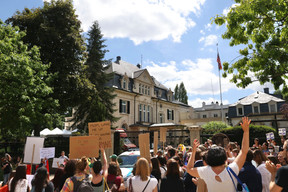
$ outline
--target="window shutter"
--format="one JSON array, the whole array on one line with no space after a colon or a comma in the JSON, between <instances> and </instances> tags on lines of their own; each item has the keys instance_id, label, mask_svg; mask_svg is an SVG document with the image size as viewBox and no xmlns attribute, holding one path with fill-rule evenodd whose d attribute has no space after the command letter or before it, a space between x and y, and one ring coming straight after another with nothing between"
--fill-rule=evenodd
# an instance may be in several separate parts
<instances>
[{"instance_id":1,"label":"window shutter","mask_svg":"<svg viewBox=\"0 0 288 192\"><path fill-rule=\"evenodd\" d=\"M122 113L122 100L120 98L119 103L119 112Z\"/></svg>"},{"instance_id":2,"label":"window shutter","mask_svg":"<svg viewBox=\"0 0 288 192\"><path fill-rule=\"evenodd\" d=\"M127 101L127 114L130 114L130 101Z\"/></svg>"},{"instance_id":3,"label":"window shutter","mask_svg":"<svg viewBox=\"0 0 288 192\"><path fill-rule=\"evenodd\" d=\"M174 120L174 110L172 110L172 120Z\"/></svg>"},{"instance_id":4,"label":"window shutter","mask_svg":"<svg viewBox=\"0 0 288 192\"><path fill-rule=\"evenodd\" d=\"M167 109L167 120L169 120L169 109Z\"/></svg>"}]
</instances>

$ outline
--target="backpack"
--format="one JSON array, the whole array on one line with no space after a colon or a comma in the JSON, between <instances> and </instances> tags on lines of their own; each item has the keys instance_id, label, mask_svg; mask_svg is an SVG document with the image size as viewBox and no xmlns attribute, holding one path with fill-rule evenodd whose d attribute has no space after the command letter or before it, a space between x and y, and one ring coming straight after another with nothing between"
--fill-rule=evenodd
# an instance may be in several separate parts
<instances>
[{"instance_id":1,"label":"backpack","mask_svg":"<svg viewBox=\"0 0 288 192\"><path fill-rule=\"evenodd\" d=\"M85 175L87 176L81 181L77 180L75 176L71 177L71 179L74 185L73 188L73 192L93 192L93 188L90 182L88 176L89 178L89 175Z\"/></svg>"}]
</instances>

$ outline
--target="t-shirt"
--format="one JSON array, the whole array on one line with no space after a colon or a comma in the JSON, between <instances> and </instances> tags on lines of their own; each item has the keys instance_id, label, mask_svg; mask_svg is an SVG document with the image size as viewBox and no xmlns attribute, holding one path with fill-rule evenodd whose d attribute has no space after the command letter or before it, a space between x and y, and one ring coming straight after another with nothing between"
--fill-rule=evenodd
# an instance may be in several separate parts
<instances>
[{"instance_id":1,"label":"t-shirt","mask_svg":"<svg viewBox=\"0 0 288 192\"><path fill-rule=\"evenodd\" d=\"M4 161L6 162L2 163L2 167L5 167L3 166L8 165L4 168L3 172L4 174L8 174L12 172L12 170L11 163L8 161Z\"/></svg>"},{"instance_id":2,"label":"t-shirt","mask_svg":"<svg viewBox=\"0 0 288 192\"><path fill-rule=\"evenodd\" d=\"M128 190L130 186L130 181L132 178L132 184L133 192L142 192L146 185L150 178L150 181L146 188L145 192L152 192L154 190L158 183L156 178L152 178L148 177L148 180L144 181L141 180L140 176L134 176L130 178L129 178L127 182L128 186Z\"/></svg>"},{"instance_id":3,"label":"t-shirt","mask_svg":"<svg viewBox=\"0 0 288 192\"><path fill-rule=\"evenodd\" d=\"M288 166L284 166L280 167L277 171L275 179L275 183L279 186L283 188L282 191L283 192L288 192L288 184L287 180L288 176Z\"/></svg>"},{"instance_id":4,"label":"t-shirt","mask_svg":"<svg viewBox=\"0 0 288 192\"><path fill-rule=\"evenodd\" d=\"M28 180L26 179L20 179L22 180L18 180L16 184L14 192L27 192L28 184ZM12 178L9 182L9 192L11 189L11 184L13 179Z\"/></svg>"},{"instance_id":5,"label":"t-shirt","mask_svg":"<svg viewBox=\"0 0 288 192\"><path fill-rule=\"evenodd\" d=\"M94 192L103 192L104 190L104 180L102 177L102 180L98 183L96 183L96 184L91 181L91 184Z\"/></svg>"},{"instance_id":6,"label":"t-shirt","mask_svg":"<svg viewBox=\"0 0 288 192\"><path fill-rule=\"evenodd\" d=\"M262 164L260 164L257 168L259 171L261 175L262 181L262 192L269 192L269 186L271 179L271 173L267 170L265 166L265 162L263 160Z\"/></svg>"},{"instance_id":7,"label":"t-shirt","mask_svg":"<svg viewBox=\"0 0 288 192\"><path fill-rule=\"evenodd\" d=\"M162 179L160 188L160 192L184 192L184 183L182 179L178 177L172 176L167 176Z\"/></svg>"},{"instance_id":8,"label":"t-shirt","mask_svg":"<svg viewBox=\"0 0 288 192\"><path fill-rule=\"evenodd\" d=\"M220 176L221 182L217 181L214 177L218 175L213 171L211 166L204 166L197 168L197 169L199 176L204 180L207 185L208 191L211 192L223 192L223 189L225 189L225 191L233 192L235 191L235 187L229 174L226 168L219 174L218 173L219 178ZM239 169L238 165L234 162L228 165L238 176L239 170ZM231 175L236 185L237 183L237 181L234 176Z\"/></svg>"},{"instance_id":9,"label":"t-shirt","mask_svg":"<svg viewBox=\"0 0 288 192\"><path fill-rule=\"evenodd\" d=\"M113 184L116 184L117 188L118 189L119 189L121 184L122 180L120 176L110 175L110 173L107 177L107 181L108 185L113 182Z\"/></svg>"}]
</instances>

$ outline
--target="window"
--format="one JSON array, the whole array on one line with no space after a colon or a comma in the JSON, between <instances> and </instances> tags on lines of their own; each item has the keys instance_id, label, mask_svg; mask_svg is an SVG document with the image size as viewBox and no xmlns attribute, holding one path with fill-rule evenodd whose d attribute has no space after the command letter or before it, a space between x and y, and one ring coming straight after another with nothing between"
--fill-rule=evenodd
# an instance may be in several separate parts
<instances>
[{"instance_id":1,"label":"window","mask_svg":"<svg viewBox=\"0 0 288 192\"><path fill-rule=\"evenodd\" d=\"M243 116L243 108L242 107L239 107L237 108L238 116Z\"/></svg>"},{"instance_id":2,"label":"window","mask_svg":"<svg viewBox=\"0 0 288 192\"><path fill-rule=\"evenodd\" d=\"M139 93L141 93L141 84L139 84Z\"/></svg>"},{"instance_id":3,"label":"window","mask_svg":"<svg viewBox=\"0 0 288 192\"><path fill-rule=\"evenodd\" d=\"M214 114L214 117L218 117L218 114Z\"/></svg>"},{"instance_id":4,"label":"window","mask_svg":"<svg viewBox=\"0 0 288 192\"><path fill-rule=\"evenodd\" d=\"M126 79L123 79L123 83L122 88L125 89L126 89L126 83L127 85Z\"/></svg>"},{"instance_id":5,"label":"window","mask_svg":"<svg viewBox=\"0 0 288 192\"><path fill-rule=\"evenodd\" d=\"M205 114L204 113L203 118L207 118L207 115Z\"/></svg>"},{"instance_id":6,"label":"window","mask_svg":"<svg viewBox=\"0 0 288 192\"><path fill-rule=\"evenodd\" d=\"M147 91L149 92L146 94L150 95L150 88L149 86Z\"/></svg>"},{"instance_id":7,"label":"window","mask_svg":"<svg viewBox=\"0 0 288 192\"><path fill-rule=\"evenodd\" d=\"M141 123L142 119L142 105L140 103L139 108L139 120Z\"/></svg>"},{"instance_id":8,"label":"window","mask_svg":"<svg viewBox=\"0 0 288 192\"><path fill-rule=\"evenodd\" d=\"M146 107L147 106L143 105L143 121L146 122Z\"/></svg>"},{"instance_id":9,"label":"window","mask_svg":"<svg viewBox=\"0 0 288 192\"><path fill-rule=\"evenodd\" d=\"M167 109L167 119L170 120L174 120L174 111L172 110Z\"/></svg>"},{"instance_id":10,"label":"window","mask_svg":"<svg viewBox=\"0 0 288 192\"><path fill-rule=\"evenodd\" d=\"M253 109L254 113L259 113L259 107L257 106L253 106Z\"/></svg>"},{"instance_id":11,"label":"window","mask_svg":"<svg viewBox=\"0 0 288 192\"><path fill-rule=\"evenodd\" d=\"M161 113L160 112L159 117L160 123L163 123L163 114Z\"/></svg>"},{"instance_id":12,"label":"window","mask_svg":"<svg viewBox=\"0 0 288 192\"><path fill-rule=\"evenodd\" d=\"M120 99L119 102L119 112L121 113L125 113L130 114L130 101L125 101Z\"/></svg>"},{"instance_id":13,"label":"window","mask_svg":"<svg viewBox=\"0 0 288 192\"><path fill-rule=\"evenodd\" d=\"M144 85L142 85L142 92L140 93L144 94Z\"/></svg>"},{"instance_id":14,"label":"window","mask_svg":"<svg viewBox=\"0 0 288 192\"><path fill-rule=\"evenodd\" d=\"M147 86L145 86L145 95L147 95Z\"/></svg>"},{"instance_id":15,"label":"window","mask_svg":"<svg viewBox=\"0 0 288 192\"><path fill-rule=\"evenodd\" d=\"M147 106L147 122L150 122L150 106Z\"/></svg>"},{"instance_id":16,"label":"window","mask_svg":"<svg viewBox=\"0 0 288 192\"><path fill-rule=\"evenodd\" d=\"M275 104L271 104L269 105L270 111L271 113L276 112L277 112L276 109L276 105Z\"/></svg>"}]
</instances>

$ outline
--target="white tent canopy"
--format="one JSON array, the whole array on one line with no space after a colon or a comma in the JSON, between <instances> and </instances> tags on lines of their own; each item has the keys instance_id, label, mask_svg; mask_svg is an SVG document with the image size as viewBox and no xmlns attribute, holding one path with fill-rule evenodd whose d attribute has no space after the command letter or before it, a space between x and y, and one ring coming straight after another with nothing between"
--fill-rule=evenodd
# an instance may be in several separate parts
<instances>
[{"instance_id":1,"label":"white tent canopy","mask_svg":"<svg viewBox=\"0 0 288 192\"><path fill-rule=\"evenodd\" d=\"M71 131L64 129L62 130L58 128L52 129L54 130L48 130L50 129L46 128L40 132L40 137L53 136L68 136L72 135L72 133L79 131L76 129L72 131Z\"/></svg>"},{"instance_id":2,"label":"white tent canopy","mask_svg":"<svg viewBox=\"0 0 288 192\"><path fill-rule=\"evenodd\" d=\"M46 128L40 132L40 136L46 136L50 134L51 134L51 130L50 130L47 128Z\"/></svg>"}]
</instances>

